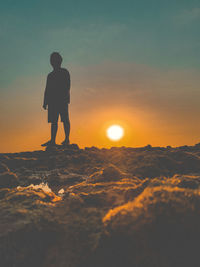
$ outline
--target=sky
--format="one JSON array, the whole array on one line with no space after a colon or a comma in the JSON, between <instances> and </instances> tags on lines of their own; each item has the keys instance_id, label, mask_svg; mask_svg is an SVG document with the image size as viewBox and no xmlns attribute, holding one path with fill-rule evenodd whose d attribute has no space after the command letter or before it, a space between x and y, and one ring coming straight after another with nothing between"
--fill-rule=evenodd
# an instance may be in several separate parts
<instances>
[{"instance_id":1,"label":"sky","mask_svg":"<svg viewBox=\"0 0 200 267\"><path fill-rule=\"evenodd\" d=\"M0 17L0 74L0 152L12 152L41 149L40 144L48 140L50 135L50 126L47 122L47 112L42 109L43 97L47 74L52 71L48 56L55 50L63 56L63 66L69 70L72 82L70 111L71 129L71 143L77 143L80 147L91 146L103 147L122 146L130 146L137 147L149 144L153 146L170 146L192 145L200 141L200 63L199 59L200 49L200 1L171 0L167 1L161 0L126 0L122 1L114 0L106 1L76 0L54 1L50 0L20 1L7 0L1 2ZM106 130L109 125L118 123L124 127L125 135L119 142L113 142L106 137ZM58 143L64 139L62 126L59 122Z\"/></svg>"}]
</instances>

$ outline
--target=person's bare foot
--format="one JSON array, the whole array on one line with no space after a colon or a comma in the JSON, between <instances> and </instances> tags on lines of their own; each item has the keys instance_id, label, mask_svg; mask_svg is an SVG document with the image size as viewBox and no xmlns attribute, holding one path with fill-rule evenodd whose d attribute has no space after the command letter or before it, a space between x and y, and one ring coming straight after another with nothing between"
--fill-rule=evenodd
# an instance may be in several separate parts
<instances>
[{"instance_id":1,"label":"person's bare foot","mask_svg":"<svg viewBox=\"0 0 200 267\"><path fill-rule=\"evenodd\" d=\"M64 145L62 146L69 145L70 141L69 143L69 139L66 139L60 144Z\"/></svg>"},{"instance_id":2,"label":"person's bare foot","mask_svg":"<svg viewBox=\"0 0 200 267\"><path fill-rule=\"evenodd\" d=\"M54 142L50 140L45 143L40 146L44 147L56 145L55 142Z\"/></svg>"}]
</instances>

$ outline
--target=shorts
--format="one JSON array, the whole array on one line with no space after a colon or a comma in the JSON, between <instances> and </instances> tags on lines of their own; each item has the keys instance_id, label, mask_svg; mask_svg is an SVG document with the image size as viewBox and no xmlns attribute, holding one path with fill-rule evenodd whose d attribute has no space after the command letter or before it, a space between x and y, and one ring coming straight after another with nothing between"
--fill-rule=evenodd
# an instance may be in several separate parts
<instances>
[{"instance_id":1,"label":"shorts","mask_svg":"<svg viewBox=\"0 0 200 267\"><path fill-rule=\"evenodd\" d=\"M61 106L50 104L52 105L48 105L48 123L56 123L58 122L58 118L59 116L60 115L62 123L63 122L68 122L69 120L68 104L60 105Z\"/></svg>"}]
</instances>

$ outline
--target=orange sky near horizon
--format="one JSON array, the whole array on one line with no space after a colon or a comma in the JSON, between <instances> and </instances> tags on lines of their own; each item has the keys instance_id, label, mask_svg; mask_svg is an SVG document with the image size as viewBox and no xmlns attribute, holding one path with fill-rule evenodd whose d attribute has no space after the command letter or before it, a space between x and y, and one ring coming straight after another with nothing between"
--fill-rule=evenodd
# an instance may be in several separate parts
<instances>
[{"instance_id":1,"label":"orange sky near horizon","mask_svg":"<svg viewBox=\"0 0 200 267\"><path fill-rule=\"evenodd\" d=\"M75 114L71 116L71 133L70 137L71 143L77 143L81 148L95 146L102 148L102 147L109 148L113 146L117 146L138 147L150 144L153 146L166 146L168 145L177 146L186 144L191 145L195 144L195 143L198 138L198 133L195 141L194 133L176 134L176 130L171 127L169 128L163 125L163 122L158 122L153 114L143 114L141 113L123 109L119 110L111 109L106 111L100 110L91 114L83 113L77 118ZM1 153L18 152L24 151L39 150L43 149L40 145L50 137L50 124L46 124L46 112L41 111L42 120L35 121L31 126L26 125L25 129L19 127L14 134L11 130L3 137L6 142L2 142L1 149ZM118 141L113 141L108 138L106 134L106 131L109 126L114 124L118 124L124 128L124 137ZM57 144L64 140L64 135L63 126L60 121L57 126L59 126L57 138Z\"/></svg>"},{"instance_id":2,"label":"orange sky near horizon","mask_svg":"<svg viewBox=\"0 0 200 267\"><path fill-rule=\"evenodd\" d=\"M153 146L170 146L193 145L199 141L200 129L199 119L200 115L200 106L199 104L200 94L199 90L200 78L199 72L190 70L186 71L163 71L146 66L131 64L117 64L107 62L104 64L87 68L74 66L69 66L72 80L70 112L71 128L70 143L76 143L82 148L86 146L108 147L117 146L125 146L138 147L150 144ZM43 149L39 146L50 138L50 124L47 123L47 112L42 109L42 105L46 76L39 77L23 77L13 82L10 86L8 92L2 95L0 102L1 111L0 116L1 127L0 138L1 142L0 147L0 153L26 151ZM113 124L119 124L124 128L125 132L124 137L120 140L116 142L110 140L106 135L106 129ZM59 127L57 139L57 143L61 142L64 138L62 125L59 121Z\"/></svg>"}]
</instances>

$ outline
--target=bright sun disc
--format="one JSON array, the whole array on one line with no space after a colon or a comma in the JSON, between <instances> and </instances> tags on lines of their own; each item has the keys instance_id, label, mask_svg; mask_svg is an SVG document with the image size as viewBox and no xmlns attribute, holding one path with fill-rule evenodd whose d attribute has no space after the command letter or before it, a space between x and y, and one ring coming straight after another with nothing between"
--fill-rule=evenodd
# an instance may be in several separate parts
<instances>
[{"instance_id":1,"label":"bright sun disc","mask_svg":"<svg viewBox=\"0 0 200 267\"><path fill-rule=\"evenodd\" d=\"M124 135L124 131L122 127L118 125L114 125L110 126L107 130L107 134L108 138L114 141L116 141L120 140L123 136Z\"/></svg>"}]
</instances>

